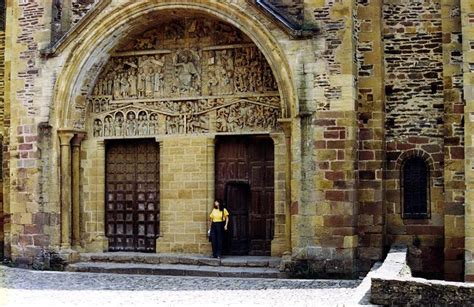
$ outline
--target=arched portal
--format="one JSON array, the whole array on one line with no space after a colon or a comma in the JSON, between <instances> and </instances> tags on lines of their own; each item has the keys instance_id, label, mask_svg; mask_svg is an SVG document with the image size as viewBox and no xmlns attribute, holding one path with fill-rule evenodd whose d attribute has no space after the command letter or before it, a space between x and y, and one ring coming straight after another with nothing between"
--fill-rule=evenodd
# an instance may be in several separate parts
<instances>
[{"instance_id":1,"label":"arched portal","mask_svg":"<svg viewBox=\"0 0 474 307\"><path fill-rule=\"evenodd\" d=\"M167 17L135 34L127 36L116 48L96 81L91 94L87 97L88 114L84 127L91 139L84 144L93 155L95 141L105 142L105 230L109 251L156 251L154 240L170 235L170 250L161 245L162 251L192 251L202 243L195 238L175 238L180 234L199 235L199 227L205 220L188 220L178 229L160 231L159 222L180 224L179 215L201 213L199 196L185 193L190 190L197 193L196 184L213 184L207 180L189 177L176 180L176 173L192 175L193 168L205 174L206 170L199 166L197 150L207 150L207 144L198 142L201 138L213 139L215 135L254 134L268 135L277 130L277 121L281 116L281 106L277 83L266 59L254 43L243 33L227 23L199 14L190 14L185 17ZM248 238L248 244L255 247L247 253L270 254L270 243L273 236L274 210L274 195L259 195L257 191L263 183L268 191L274 192L273 172L265 185L259 178L265 176L266 169L252 169L254 161L248 161L246 166L251 174L247 179L254 195L251 218L243 226L232 222L233 236L240 239L249 228L253 236ZM179 197L173 203L182 203L188 209L165 208L162 215L159 196L160 184L156 167L162 161L178 170L173 174L165 167L163 174L165 189L162 199L165 206L172 191L166 192L166 183L173 183ZM223 171L216 172L216 182L229 181L236 170L233 161L224 160ZM174 155L166 150L177 146L169 142L170 137L182 142L180 146L186 153L181 161L174 160ZM156 146L137 143L131 140L153 138L163 143L161 156ZM237 145L228 149L237 159L248 160L252 158ZM261 142L248 142L248 153L258 152ZM267 159L268 168L274 172L272 147L271 159ZM267 244L256 244L259 238L267 238ZM215 159L222 162L221 152L217 150ZM256 215L264 216L257 222ZM255 227L267 223L268 227ZM196 230L188 230L193 224ZM235 212L243 210L236 207Z\"/></svg>"},{"instance_id":2,"label":"arched portal","mask_svg":"<svg viewBox=\"0 0 474 307\"><path fill-rule=\"evenodd\" d=\"M55 113L60 128L61 145L65 147L78 128L88 133L81 145L84 154L81 163L80 189L73 181L73 191L81 189L85 192L80 205L71 205L81 211L80 222L73 213L73 232L81 232L73 236L86 251L110 250L109 221L113 220L112 230L115 238L123 236L116 250L127 249L127 224L132 232L148 240L147 222L148 191L146 186L150 183L140 168L147 164L136 161L134 171L125 165L122 169L108 164L109 144L120 142L126 147L132 138L158 141L159 170L159 209L151 219L159 219L159 228L153 232L157 239L156 252L207 252L210 247L205 237L209 207L215 195L215 135L262 135L273 138L275 145L275 178L285 178L289 170L287 143L277 121L288 117L295 109L293 89L286 62L274 41L257 21L242 16L243 12L231 12L230 8L217 3L201 4L190 2L186 5L170 3L164 4L142 1L119 8L98 24L104 32L99 35L92 22L77 48L67 60L78 65L65 67L58 80ZM274 212L280 214L271 247L272 254L280 254L287 249L285 236L289 236L285 222L286 205L289 201L283 184L275 188ZM136 208L144 208L143 212L114 209L108 210L107 203L110 196L118 207L121 198ZM130 19L129 23L119 23L120 11ZM245 25L245 33L234 26L240 22ZM67 192L67 181L63 180L61 189ZM132 247L141 245L138 238ZM133 218L132 223L127 223L127 218ZM125 193L117 194L122 187ZM115 167L115 175L109 171ZM84 48L89 42L91 47Z\"/></svg>"}]
</instances>

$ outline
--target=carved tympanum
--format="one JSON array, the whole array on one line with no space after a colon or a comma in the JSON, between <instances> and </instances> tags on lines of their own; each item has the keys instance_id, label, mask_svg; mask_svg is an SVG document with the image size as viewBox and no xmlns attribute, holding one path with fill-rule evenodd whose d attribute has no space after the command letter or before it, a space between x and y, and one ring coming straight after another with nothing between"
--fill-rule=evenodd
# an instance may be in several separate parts
<instances>
[{"instance_id":1,"label":"carved tympanum","mask_svg":"<svg viewBox=\"0 0 474 307\"><path fill-rule=\"evenodd\" d=\"M235 133L244 132L267 132L275 128L280 112L280 100L277 90L277 85L271 69L263 55L253 43L237 29L224 23L197 17L196 18L177 20L146 31L137 37L131 38L119 46L101 73L89 99L90 111L93 115L91 122L92 136L97 137L116 137L149 136L163 134Z\"/></svg>"}]
</instances>

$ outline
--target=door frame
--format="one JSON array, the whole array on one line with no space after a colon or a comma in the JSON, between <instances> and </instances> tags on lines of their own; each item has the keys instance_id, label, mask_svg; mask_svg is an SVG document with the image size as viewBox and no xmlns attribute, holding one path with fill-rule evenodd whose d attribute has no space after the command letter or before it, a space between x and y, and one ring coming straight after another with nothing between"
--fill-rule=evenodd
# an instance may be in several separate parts
<instances>
[{"instance_id":1,"label":"door frame","mask_svg":"<svg viewBox=\"0 0 474 307\"><path fill-rule=\"evenodd\" d=\"M155 143L157 156L158 169L157 189L156 193L158 197L154 200L158 202L158 209L154 209L156 214L157 212L159 217L155 216L155 241L153 245L153 250L144 250L146 251L137 250L138 246L136 241L134 243L134 251L121 251L124 252L132 252L155 253L157 252L156 241L160 236L161 226L160 209L161 199L161 145L153 138L133 138L131 139L112 139L104 141L104 207L103 205L104 211L104 236L107 243L107 247L106 251L111 252L120 252L120 250L115 251L111 251L108 243L107 228L107 221L108 206L107 193L108 189L107 185L108 165L108 152L110 148L110 145L114 143L126 146L134 146L141 142L149 144ZM138 186L137 188L138 181L136 175L134 179L133 202L133 233L134 242L139 237L138 232L139 222L137 206L138 206ZM144 215L148 210L148 202L145 201L145 208ZM137 174L137 170L135 168L135 175ZM145 223L145 233L147 228ZM145 234L145 240L146 240L147 235Z\"/></svg>"},{"instance_id":2,"label":"door frame","mask_svg":"<svg viewBox=\"0 0 474 307\"><path fill-rule=\"evenodd\" d=\"M256 140L263 138L271 140L273 148L273 174L274 178L273 187L273 231L272 235L273 237L270 241L270 255L275 256L282 256L284 252L288 251L292 248L288 245L290 232L287 214L289 214L289 210L286 209L287 184L286 181L287 151L284 133L273 133L271 134L229 134L216 136L215 145L215 154L214 162L215 166L214 189L214 196L218 198L217 183L217 172L219 139L225 139L234 137L241 138L250 138ZM248 184L251 190L250 180L235 179L233 180L225 181L224 193L222 197L224 200L227 196L227 187L229 183L243 183ZM286 178L282 182L281 178Z\"/></svg>"}]
</instances>

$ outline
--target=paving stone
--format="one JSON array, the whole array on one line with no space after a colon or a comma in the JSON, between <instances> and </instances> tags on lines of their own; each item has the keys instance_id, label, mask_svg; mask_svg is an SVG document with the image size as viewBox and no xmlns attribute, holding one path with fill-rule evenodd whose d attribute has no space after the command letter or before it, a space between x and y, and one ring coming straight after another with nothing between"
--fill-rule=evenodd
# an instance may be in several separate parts
<instances>
[{"instance_id":1,"label":"paving stone","mask_svg":"<svg viewBox=\"0 0 474 307\"><path fill-rule=\"evenodd\" d=\"M292 280L288 279L204 277L118 274L32 271L28 270L16 269L0 266L0 301L3 306L89 306L98 304L102 307L109 306L138 306L143 305L150 306L154 305L175 306L276 306L342 306L348 302L353 303L351 299L361 281L357 280ZM217 302L210 295L210 290L214 290L213 294L226 299ZM236 269L232 267L224 267L225 271L236 276ZM247 268L256 272L261 268ZM143 264L136 264L138 270ZM201 270L196 270L196 275L200 274ZM213 267L216 272L221 268ZM113 266L124 264L106 264Z\"/></svg>"}]
</instances>

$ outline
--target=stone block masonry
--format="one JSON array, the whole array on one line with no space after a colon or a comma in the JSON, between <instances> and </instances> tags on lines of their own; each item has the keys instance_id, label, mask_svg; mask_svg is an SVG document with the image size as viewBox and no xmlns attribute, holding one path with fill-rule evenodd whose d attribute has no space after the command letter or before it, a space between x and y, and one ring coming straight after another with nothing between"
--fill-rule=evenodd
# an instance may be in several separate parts
<instances>
[{"instance_id":1,"label":"stone block masonry","mask_svg":"<svg viewBox=\"0 0 474 307\"><path fill-rule=\"evenodd\" d=\"M470 42L474 41L474 2L466 0L461 0L461 13L463 60L463 73L465 108L464 112L465 118L465 146L464 151L466 155L464 164L465 170L466 197L465 206L465 221L464 225L465 235L465 281L474 282L474 212L473 208L474 200L474 160L473 156L474 152L473 136L474 126L473 118L474 110L474 72L469 71L469 63L474 62L474 51L470 46Z\"/></svg>"},{"instance_id":2,"label":"stone block masonry","mask_svg":"<svg viewBox=\"0 0 474 307\"><path fill-rule=\"evenodd\" d=\"M387 243L405 243L417 252L410 253L414 274L422 272L428 276L442 278L443 272L443 256L444 198L443 194L444 184L443 170L444 162L444 121L443 58L441 0L432 0L428 1L393 1L383 2L383 27L384 55L385 139L386 168L385 173L385 200ZM415 156L421 156L430 167L429 205L430 217L423 220L414 220L402 219L401 171L405 160ZM414 237L420 238L421 245L419 249L412 244Z\"/></svg>"},{"instance_id":3,"label":"stone block masonry","mask_svg":"<svg viewBox=\"0 0 474 307\"><path fill-rule=\"evenodd\" d=\"M281 14L300 21L304 29L316 29L311 36L291 37L282 24L251 1L68 0L64 1L33 0L29 1L7 1L7 22L3 37L0 30L0 132L3 136L3 202L0 213L6 256L27 267L45 248L58 249L70 241L78 252L102 252L108 250L105 228L106 142L148 137L160 143L160 235L157 241L157 252L209 253L210 246L206 239L207 216L215 194L215 138L224 135L264 134L274 139L274 223L268 223L272 254L307 264L318 274L344 276L367 272L393 242L409 244L409 261L415 274L457 280L474 281L474 219L472 215L474 166L472 145L474 40L474 4L467 0L294 0L270 1ZM403 219L401 170L407 158L422 157L429 167L429 215L424 219ZM246 105L263 105L273 100L275 112L268 130L254 130L255 115ZM105 116L114 114L114 136L105 132ZM57 20L54 3L63 3L66 29L62 20ZM152 114L153 133L139 118ZM65 138L79 133L86 138L68 143ZM269 65L251 64L255 54ZM69 157L75 162L69 177ZM125 134L122 120L129 120ZM71 200L64 191L75 192ZM52 31L64 39L52 38ZM224 98L213 99L218 91ZM132 130L138 122L142 128ZM92 109L88 104L94 96Z\"/></svg>"},{"instance_id":4,"label":"stone block masonry","mask_svg":"<svg viewBox=\"0 0 474 307\"><path fill-rule=\"evenodd\" d=\"M357 1L357 16L355 29L357 34L357 49L356 53L358 66L358 138L358 231L359 235L358 250L358 270L368 272L374 261L383 258L384 235L384 197L383 193L384 141L385 137L384 124L384 71L382 36L382 1L378 0L365 1Z\"/></svg>"},{"instance_id":5,"label":"stone block masonry","mask_svg":"<svg viewBox=\"0 0 474 307\"><path fill-rule=\"evenodd\" d=\"M205 137L190 137L177 139L165 138L160 145L160 154L162 158L160 162L161 175L160 236L157 240L157 252L173 252L210 253L210 244L207 237L207 227L208 215L211 210L214 196L208 194L208 186L214 186L214 165L213 161L214 153L214 139ZM213 146L208 146L209 142Z\"/></svg>"},{"instance_id":6,"label":"stone block masonry","mask_svg":"<svg viewBox=\"0 0 474 307\"><path fill-rule=\"evenodd\" d=\"M444 114L444 155L445 159L444 168L444 187L445 193L444 202L444 223L445 227L444 234L444 277L449 280L463 281L463 275L464 259L464 213L465 191L464 156L464 109L462 71L462 41L460 7L459 1L442 1L441 18L442 16L443 76Z\"/></svg>"}]
</instances>

